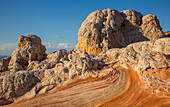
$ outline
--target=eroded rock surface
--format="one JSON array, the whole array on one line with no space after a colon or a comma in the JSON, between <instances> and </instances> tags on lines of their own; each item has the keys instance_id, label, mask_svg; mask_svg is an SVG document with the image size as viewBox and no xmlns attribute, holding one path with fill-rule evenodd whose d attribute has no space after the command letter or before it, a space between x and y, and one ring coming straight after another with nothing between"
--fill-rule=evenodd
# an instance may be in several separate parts
<instances>
[{"instance_id":1,"label":"eroded rock surface","mask_svg":"<svg viewBox=\"0 0 170 107\"><path fill-rule=\"evenodd\" d=\"M0 72L7 71L8 71L8 68L9 62L11 58L9 57L5 57L7 58L0 59Z\"/></svg>"},{"instance_id":2,"label":"eroded rock surface","mask_svg":"<svg viewBox=\"0 0 170 107\"><path fill-rule=\"evenodd\" d=\"M7 58L0 59L0 72L7 71L8 70L8 66L11 58L9 57L5 57Z\"/></svg>"},{"instance_id":3,"label":"eroded rock surface","mask_svg":"<svg viewBox=\"0 0 170 107\"><path fill-rule=\"evenodd\" d=\"M30 61L41 61L45 59L47 55L46 55L45 51L46 51L45 45L44 47L41 43L41 39L35 35L28 35L24 36L19 36L19 42L18 47L12 54L12 56L9 64L8 69L14 71L22 70L26 70L28 65Z\"/></svg>"},{"instance_id":4,"label":"eroded rock surface","mask_svg":"<svg viewBox=\"0 0 170 107\"><path fill-rule=\"evenodd\" d=\"M90 55L86 53L82 53L81 51L69 51L63 50L57 51L48 55L46 59L42 61L31 61L28 66L27 70L15 71L8 71L0 73L0 104L6 104L13 103L9 106L27 106L28 104L31 106L43 106L47 105L54 106L98 106L96 105L105 106L105 105L110 106L116 105L119 106L134 106L134 104L139 106L143 106L146 102L148 106L158 105L159 106L164 104L169 105L170 103L170 95L169 86L170 78L169 74L170 62L170 38L162 38L155 41L150 41L140 42L128 45L126 48L114 48L109 50L105 53L102 53L98 55ZM161 100L159 104L155 103L155 100L159 100L160 98ZM31 98L33 100L27 100ZM51 100L45 100L47 99L53 99ZM46 94L45 96L40 96Z\"/></svg>"},{"instance_id":5,"label":"eroded rock surface","mask_svg":"<svg viewBox=\"0 0 170 107\"><path fill-rule=\"evenodd\" d=\"M133 10L125 10L121 12L119 12L113 9L108 9L96 11L90 14L87 18L82 24L79 30L78 35L78 43L75 48L76 49L82 49L82 51L86 51L89 54L98 54L102 52L106 52L108 49L125 47L131 43L142 41L153 40L155 40L165 36L160 26L159 21L155 15L149 15L143 16L140 13Z\"/></svg>"},{"instance_id":6,"label":"eroded rock surface","mask_svg":"<svg viewBox=\"0 0 170 107\"><path fill-rule=\"evenodd\" d=\"M169 43L170 38L162 38L155 41L148 41L131 44L126 47L127 48L117 49L111 49L105 53L114 57L116 63L116 61L120 61L118 66L123 66L121 67L127 68L132 67L134 70L139 71L146 70L144 69L150 68L159 69L164 68L168 68L170 65L170 41Z\"/></svg>"},{"instance_id":7,"label":"eroded rock surface","mask_svg":"<svg viewBox=\"0 0 170 107\"><path fill-rule=\"evenodd\" d=\"M150 40L156 40L164 36L164 34L160 25L159 21L156 16L156 15L149 14L149 15L144 16L142 19L142 23L141 27L142 29L143 35L149 39Z\"/></svg>"}]
</instances>

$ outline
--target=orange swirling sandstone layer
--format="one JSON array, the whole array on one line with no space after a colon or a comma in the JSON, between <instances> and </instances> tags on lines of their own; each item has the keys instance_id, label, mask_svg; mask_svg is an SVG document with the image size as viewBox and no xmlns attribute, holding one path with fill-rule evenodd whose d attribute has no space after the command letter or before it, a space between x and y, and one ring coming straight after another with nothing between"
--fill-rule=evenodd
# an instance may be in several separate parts
<instances>
[{"instance_id":1,"label":"orange swirling sandstone layer","mask_svg":"<svg viewBox=\"0 0 170 107\"><path fill-rule=\"evenodd\" d=\"M141 79L139 74L135 71L131 70L128 70L126 71L129 78L128 82L130 82L130 86L128 88L125 93L124 93L120 96L116 98L112 99L111 100L100 105L102 107L112 106L115 107L131 107L135 106L150 107L156 106L165 107L169 107L170 105L170 96L161 96L157 94L153 94L149 88L147 89L145 88L145 84L142 79Z\"/></svg>"},{"instance_id":2,"label":"orange swirling sandstone layer","mask_svg":"<svg viewBox=\"0 0 170 107\"><path fill-rule=\"evenodd\" d=\"M165 31L165 35L166 35L170 34L170 31L166 32Z\"/></svg>"},{"instance_id":3,"label":"orange swirling sandstone layer","mask_svg":"<svg viewBox=\"0 0 170 107\"><path fill-rule=\"evenodd\" d=\"M30 100L26 100L19 102L11 104L11 106L17 106L15 107L26 106L49 106L66 107L89 106L110 107L125 107L130 106L128 107L138 106L153 107L151 106L165 107L169 107L170 105L170 96L168 95L159 95L155 93L152 93L150 89L145 87L145 83L142 78L141 80L141 75L137 72L131 69L126 69L119 67L117 69L111 70L109 74L100 78L96 77L97 78L89 77L87 79L81 80L83 79L78 79L69 84L65 86L59 87L54 90L51 92L44 95L41 95L35 98Z\"/></svg>"}]
</instances>

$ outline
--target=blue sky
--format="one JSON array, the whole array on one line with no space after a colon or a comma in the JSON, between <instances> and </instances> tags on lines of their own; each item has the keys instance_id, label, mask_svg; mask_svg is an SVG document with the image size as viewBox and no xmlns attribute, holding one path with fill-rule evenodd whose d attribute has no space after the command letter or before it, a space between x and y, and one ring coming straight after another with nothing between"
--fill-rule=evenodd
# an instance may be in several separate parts
<instances>
[{"instance_id":1,"label":"blue sky","mask_svg":"<svg viewBox=\"0 0 170 107\"><path fill-rule=\"evenodd\" d=\"M134 9L144 15L151 14L155 14L158 18L163 29L163 31L170 31L170 10L169 3L170 5L170 0L0 0L0 55L10 55L17 48L18 40L18 36L23 35L31 34L35 34L41 38L43 43L47 49L47 53L49 53L63 48L68 49L73 49L76 44L77 44L78 36L77 34L82 22L83 22L90 13L97 10L101 10L109 8L118 10L119 11L130 9Z\"/></svg>"}]
</instances>

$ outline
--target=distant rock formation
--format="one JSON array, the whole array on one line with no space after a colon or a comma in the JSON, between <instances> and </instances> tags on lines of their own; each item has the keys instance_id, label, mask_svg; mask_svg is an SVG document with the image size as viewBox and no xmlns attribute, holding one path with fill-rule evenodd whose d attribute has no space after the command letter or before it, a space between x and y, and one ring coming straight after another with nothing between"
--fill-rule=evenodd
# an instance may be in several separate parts
<instances>
[{"instance_id":1,"label":"distant rock formation","mask_svg":"<svg viewBox=\"0 0 170 107\"><path fill-rule=\"evenodd\" d=\"M166 31L168 32L165 32L165 35L170 34L170 31Z\"/></svg>"},{"instance_id":2,"label":"distant rock formation","mask_svg":"<svg viewBox=\"0 0 170 107\"><path fill-rule=\"evenodd\" d=\"M41 61L45 59L47 55L45 52L46 50L45 45L44 47L41 43L41 39L35 35L27 35L25 36L19 36L19 42L18 47L12 54L12 55L9 65L9 70L15 71L22 70L26 70L28 65L30 61Z\"/></svg>"},{"instance_id":3,"label":"distant rock formation","mask_svg":"<svg viewBox=\"0 0 170 107\"><path fill-rule=\"evenodd\" d=\"M106 52L108 49L125 47L131 43L142 41L151 40L155 40L165 36L160 26L159 21L155 15L147 15L143 17L140 13L133 10L125 10L121 12L119 12L113 9L109 9L94 11L96 12L91 13L87 18L82 24L79 30L78 35L79 35L78 39L78 43L75 48L76 49L82 49L80 50L85 51L89 54L98 54L102 52Z\"/></svg>"},{"instance_id":4,"label":"distant rock formation","mask_svg":"<svg viewBox=\"0 0 170 107\"><path fill-rule=\"evenodd\" d=\"M47 55L45 52L46 48L41 43L41 39L34 35L19 36L19 41L18 48L12 53L12 57L0 59L0 106L3 105L8 107L43 106L72 107L90 106L113 107L132 107L136 106L139 107L143 106L150 107L156 106L161 107L170 107L170 38L166 37L162 38L164 35L161 30L159 23L155 15L148 15L143 17L140 13L133 10L126 10L119 13L118 11L110 9L94 12L90 15L88 17L82 25L79 32L79 41L74 50L60 50Z\"/></svg>"},{"instance_id":5,"label":"distant rock formation","mask_svg":"<svg viewBox=\"0 0 170 107\"><path fill-rule=\"evenodd\" d=\"M0 59L2 59L10 56L0 55Z\"/></svg>"},{"instance_id":6,"label":"distant rock formation","mask_svg":"<svg viewBox=\"0 0 170 107\"><path fill-rule=\"evenodd\" d=\"M170 37L170 31L166 32L165 33L166 37Z\"/></svg>"}]
</instances>

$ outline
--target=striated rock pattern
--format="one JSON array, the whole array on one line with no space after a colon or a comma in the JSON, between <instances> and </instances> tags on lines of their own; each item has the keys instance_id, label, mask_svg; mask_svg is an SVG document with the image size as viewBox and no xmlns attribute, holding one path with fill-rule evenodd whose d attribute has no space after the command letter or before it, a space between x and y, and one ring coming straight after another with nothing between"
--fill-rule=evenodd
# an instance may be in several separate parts
<instances>
[{"instance_id":1,"label":"striated rock pattern","mask_svg":"<svg viewBox=\"0 0 170 107\"><path fill-rule=\"evenodd\" d=\"M133 10L125 10L121 12L119 12L113 9L109 9L94 11L96 12L91 13L87 18L82 24L79 30L78 35L78 43L75 48L76 49L82 49L80 50L85 51L89 54L98 54L102 52L106 52L108 49L125 47L131 43L142 41L151 40L155 40L165 36L160 26L159 21L155 15L149 15L143 16L140 13Z\"/></svg>"},{"instance_id":2,"label":"striated rock pattern","mask_svg":"<svg viewBox=\"0 0 170 107\"><path fill-rule=\"evenodd\" d=\"M165 33L166 37L170 37L170 31L166 32Z\"/></svg>"},{"instance_id":3,"label":"striated rock pattern","mask_svg":"<svg viewBox=\"0 0 170 107\"><path fill-rule=\"evenodd\" d=\"M166 31L168 32L165 32L165 35L170 34L170 31Z\"/></svg>"},{"instance_id":4,"label":"striated rock pattern","mask_svg":"<svg viewBox=\"0 0 170 107\"><path fill-rule=\"evenodd\" d=\"M30 60L31 61L41 61L45 59L47 55L46 55L45 51L46 51L45 45L44 47L41 43L41 39L35 35L28 35L24 36L19 36L19 42L18 47L12 54L12 55L11 59L9 63L8 69L14 71L22 70L26 70L28 65L29 65Z\"/></svg>"},{"instance_id":5,"label":"striated rock pattern","mask_svg":"<svg viewBox=\"0 0 170 107\"><path fill-rule=\"evenodd\" d=\"M81 106L111 106L115 107L134 106L170 106L170 85L169 87L170 79L170 42L170 38L162 38L155 41L149 41L134 43L129 45L125 48L114 48L107 51L106 53L102 53L98 55L90 55L86 53L81 53L81 51L69 51L63 50L57 51L48 55L46 59L42 61L31 61L28 66L27 70L15 71L8 71L0 73L0 105L5 105L15 107L28 106L57 106L66 107L70 106L74 107Z\"/></svg>"}]
</instances>

